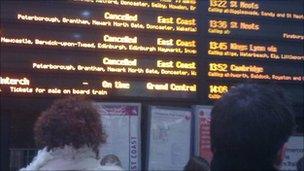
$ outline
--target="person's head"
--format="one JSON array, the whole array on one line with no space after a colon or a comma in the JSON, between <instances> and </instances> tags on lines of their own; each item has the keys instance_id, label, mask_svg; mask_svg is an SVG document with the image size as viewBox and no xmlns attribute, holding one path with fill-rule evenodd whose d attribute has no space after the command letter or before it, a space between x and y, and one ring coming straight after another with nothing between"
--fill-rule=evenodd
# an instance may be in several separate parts
<instances>
[{"instance_id":1,"label":"person's head","mask_svg":"<svg viewBox=\"0 0 304 171\"><path fill-rule=\"evenodd\" d=\"M283 161L284 147L294 128L294 117L289 102L280 88L273 86L265 86L253 84L242 84L232 88L228 93L227 93L215 104L211 114L211 144L214 155L211 165L211 169L216 170L255 170L262 169L266 167L274 167L279 165Z\"/></svg>"},{"instance_id":2,"label":"person's head","mask_svg":"<svg viewBox=\"0 0 304 171\"><path fill-rule=\"evenodd\" d=\"M194 156L195 157L191 157L184 169L184 171L210 171L209 163L204 159L200 157Z\"/></svg>"},{"instance_id":3,"label":"person's head","mask_svg":"<svg viewBox=\"0 0 304 171\"><path fill-rule=\"evenodd\" d=\"M101 121L100 116L96 109L93 106L91 102L84 99L80 97L69 97L62 99L56 100L47 110L43 111L41 115L38 119L34 127L35 139L37 144L42 147L46 147L48 151L57 148L63 148L67 145L71 146L76 149L86 146L92 149L98 157L98 146L106 142L106 136L103 130Z\"/></svg>"},{"instance_id":4,"label":"person's head","mask_svg":"<svg viewBox=\"0 0 304 171\"><path fill-rule=\"evenodd\" d=\"M117 156L113 154L109 154L109 155L104 156L101 161L100 164L103 166L112 165L122 167L121 161L120 160Z\"/></svg>"}]
</instances>

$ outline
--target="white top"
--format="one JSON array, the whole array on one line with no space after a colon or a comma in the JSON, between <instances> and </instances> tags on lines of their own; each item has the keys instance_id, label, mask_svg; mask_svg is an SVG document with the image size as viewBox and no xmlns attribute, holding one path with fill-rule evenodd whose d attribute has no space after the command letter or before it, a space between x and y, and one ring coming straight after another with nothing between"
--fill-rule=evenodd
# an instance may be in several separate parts
<instances>
[{"instance_id":1,"label":"white top","mask_svg":"<svg viewBox=\"0 0 304 171\"><path fill-rule=\"evenodd\" d=\"M37 155L33 160L27 167L20 169L20 171L39 170L99 170L104 171L108 170L110 171L115 170L122 171L122 168L121 168L117 166L101 166L99 160L96 159L96 155L95 154L90 148L86 147L81 148L77 150L70 146L66 146L63 148L59 148L52 150L48 152L45 148L41 150L39 150Z\"/></svg>"}]
</instances>

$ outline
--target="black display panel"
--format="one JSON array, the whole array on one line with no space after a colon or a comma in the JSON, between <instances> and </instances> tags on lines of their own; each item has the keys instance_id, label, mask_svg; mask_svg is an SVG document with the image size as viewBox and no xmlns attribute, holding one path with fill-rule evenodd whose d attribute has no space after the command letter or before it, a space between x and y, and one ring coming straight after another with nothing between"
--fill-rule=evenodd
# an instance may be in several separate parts
<instances>
[{"instance_id":1,"label":"black display panel","mask_svg":"<svg viewBox=\"0 0 304 171\"><path fill-rule=\"evenodd\" d=\"M286 87L303 86L304 53L303 46L303 2L299 0L285 1L249 1L215 0L206 1L186 0L175 1L171 0L139 1L121 0L71 0L67 1L29 1L2 1L1 9L1 94L5 96L23 95L17 91L12 91L13 83L24 78L29 79L28 87L55 87L61 89L69 88L88 89L110 89L99 83L111 79L112 89L116 81L123 81L129 89L119 90L107 90L106 95L96 96L102 99L114 99L121 97L156 99L156 98L171 99L201 103L211 103L215 100L208 97L208 89L213 82L244 82L249 81L263 84L268 83L281 84ZM56 96L56 94L40 93L39 97L50 96ZM178 84L178 88L170 88L170 84ZM25 96L38 96L35 92ZM45 82L46 78L53 81ZM152 88L146 85L152 83ZM63 84L58 84L55 80ZM82 93L88 95L92 93Z\"/></svg>"},{"instance_id":2,"label":"black display panel","mask_svg":"<svg viewBox=\"0 0 304 171\"><path fill-rule=\"evenodd\" d=\"M27 2L21 1L1 2L1 94L7 96L43 97L69 95L88 95L100 99L135 98L151 99L156 98L177 100L198 101L198 84L199 72L197 15L196 14L197 2L192 0L188 1L126 1L54 1L42 2L37 1ZM25 79L26 84L22 84Z\"/></svg>"},{"instance_id":3,"label":"black display panel","mask_svg":"<svg viewBox=\"0 0 304 171\"><path fill-rule=\"evenodd\" d=\"M217 100L233 86L245 82L261 84L279 85L285 90L293 104L298 104L303 105L304 59L304 32L303 19L304 21L303 8L304 2L300 0L284 1L255 1L213 0L206 2L200 3L199 11L199 15L205 18L199 22L200 38L200 44L199 57L203 59L200 64L205 67L199 69L203 76L204 80L200 79L200 85L202 88L202 98L211 104ZM299 112L298 116L302 115Z\"/></svg>"}]
</instances>

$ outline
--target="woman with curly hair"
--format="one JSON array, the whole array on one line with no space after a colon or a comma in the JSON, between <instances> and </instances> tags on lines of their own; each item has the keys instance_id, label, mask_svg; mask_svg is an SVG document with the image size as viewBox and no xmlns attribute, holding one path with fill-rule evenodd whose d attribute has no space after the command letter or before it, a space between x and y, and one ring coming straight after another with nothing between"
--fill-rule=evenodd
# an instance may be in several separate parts
<instances>
[{"instance_id":1,"label":"woman with curly hair","mask_svg":"<svg viewBox=\"0 0 304 171\"><path fill-rule=\"evenodd\" d=\"M99 154L98 154L100 145L104 144L106 140L106 136L103 130L99 113L97 111L93 106L91 102L79 97L68 97L70 98L61 99L54 102L52 106L42 113L38 119L34 127L35 139L38 145L44 149L38 151L37 155L29 165L25 168L21 169L21 171L30 170L122 170L121 168L114 166L101 166L99 162Z\"/></svg>"}]
</instances>

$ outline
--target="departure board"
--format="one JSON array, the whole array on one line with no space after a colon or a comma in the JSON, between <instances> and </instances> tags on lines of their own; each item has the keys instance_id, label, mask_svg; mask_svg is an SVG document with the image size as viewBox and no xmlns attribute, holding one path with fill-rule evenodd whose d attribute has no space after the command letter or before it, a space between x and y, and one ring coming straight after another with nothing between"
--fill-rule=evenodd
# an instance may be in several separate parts
<instances>
[{"instance_id":1,"label":"departure board","mask_svg":"<svg viewBox=\"0 0 304 171\"><path fill-rule=\"evenodd\" d=\"M0 91L2 96L16 96L37 97L75 95L85 95L104 99L129 98L168 99L197 102L207 104L212 103L217 100L233 86L239 83L250 82L261 84L280 84L293 98L295 103L302 104L303 86L304 79L303 68L304 64L303 1L299 0L281 1L215 0L202 1L194 0L69 0L65 1L1 1L1 60Z\"/></svg>"},{"instance_id":2,"label":"departure board","mask_svg":"<svg viewBox=\"0 0 304 171\"><path fill-rule=\"evenodd\" d=\"M1 94L8 96L32 96L36 97L72 95L84 95L99 98L161 98L166 99L197 100L198 84L198 38L197 15L197 0L169 1L165 0L153 1L107 0L71 0L69 1L9 1L1 2Z\"/></svg>"},{"instance_id":3,"label":"departure board","mask_svg":"<svg viewBox=\"0 0 304 171\"><path fill-rule=\"evenodd\" d=\"M212 0L200 4L199 15L201 19L199 24L200 36L202 47L200 47L200 59L205 58L200 62L204 68L199 69L203 76L200 82L203 86L202 95L206 101L213 102L222 97L230 88L239 83L245 82L263 84L276 84L281 86L291 98L294 103L303 105L304 57L303 40L304 40L303 9L304 1L298 0L284 1L249 1L241 0L237 1L233 0Z\"/></svg>"}]
</instances>

